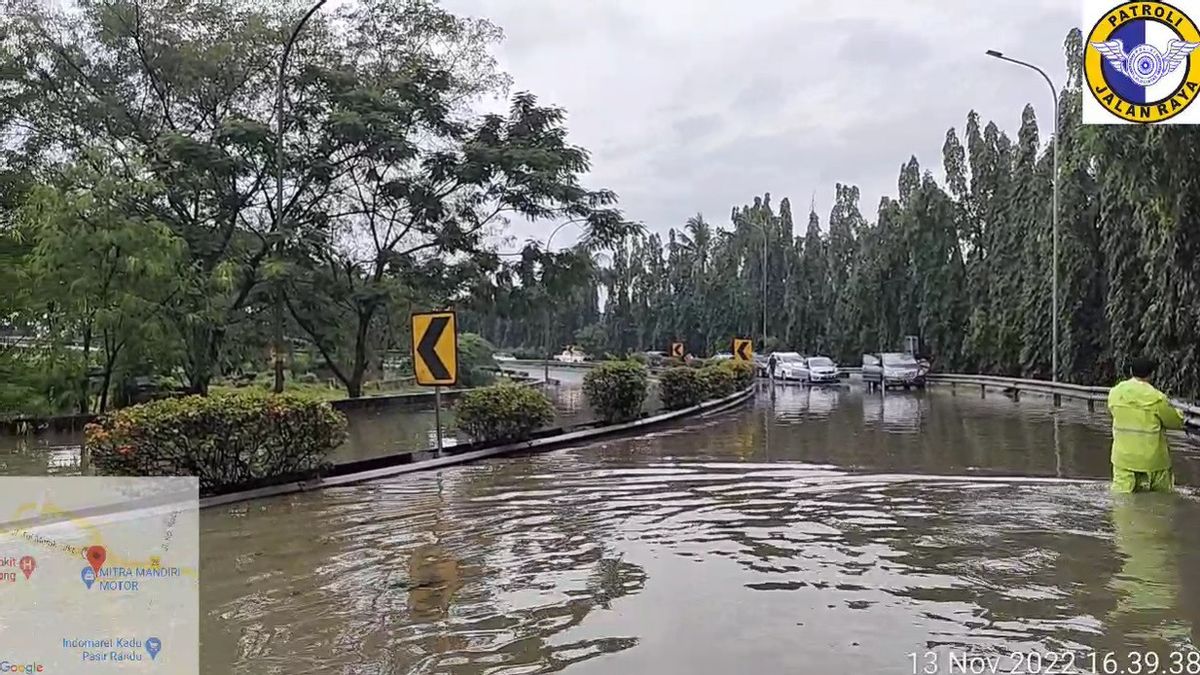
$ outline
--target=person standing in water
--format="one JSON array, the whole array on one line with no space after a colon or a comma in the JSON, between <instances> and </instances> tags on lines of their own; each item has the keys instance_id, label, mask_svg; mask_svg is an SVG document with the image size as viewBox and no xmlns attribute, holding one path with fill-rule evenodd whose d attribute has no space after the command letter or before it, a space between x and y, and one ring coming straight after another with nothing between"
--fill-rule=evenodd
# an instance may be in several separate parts
<instances>
[{"instance_id":1,"label":"person standing in water","mask_svg":"<svg viewBox=\"0 0 1200 675\"><path fill-rule=\"evenodd\" d=\"M1165 433L1167 429L1183 429L1184 423L1181 414L1170 403L1166 396L1148 382L1156 367L1155 361L1145 358L1138 358L1133 361L1131 371L1132 377L1114 386L1109 393L1107 403L1113 422L1112 464L1113 468L1112 491L1123 493L1173 491L1174 481L1171 458Z\"/></svg>"}]
</instances>

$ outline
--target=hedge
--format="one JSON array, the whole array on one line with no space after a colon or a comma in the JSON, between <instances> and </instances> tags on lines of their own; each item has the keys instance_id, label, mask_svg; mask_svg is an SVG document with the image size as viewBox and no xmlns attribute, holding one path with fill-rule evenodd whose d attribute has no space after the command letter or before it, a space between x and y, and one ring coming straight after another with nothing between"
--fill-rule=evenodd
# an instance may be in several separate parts
<instances>
[{"instance_id":1,"label":"hedge","mask_svg":"<svg viewBox=\"0 0 1200 675\"><path fill-rule=\"evenodd\" d=\"M713 399L722 398L731 394L738 390L737 373L731 368L721 364L715 364L704 367L698 372L698 377L704 388L707 399Z\"/></svg>"},{"instance_id":2,"label":"hedge","mask_svg":"<svg viewBox=\"0 0 1200 675\"><path fill-rule=\"evenodd\" d=\"M591 370L585 375L583 388L590 405L603 421L611 423L625 421L639 417L647 394L648 371L644 365L631 361L609 361Z\"/></svg>"},{"instance_id":3,"label":"hedge","mask_svg":"<svg viewBox=\"0 0 1200 675\"><path fill-rule=\"evenodd\" d=\"M663 372L659 378L659 394L664 408L668 410L677 410L694 406L708 398L707 394L706 383L699 370L687 367L674 367Z\"/></svg>"},{"instance_id":4,"label":"hedge","mask_svg":"<svg viewBox=\"0 0 1200 675\"><path fill-rule=\"evenodd\" d=\"M554 418L554 407L542 392L532 387L509 384L499 384L463 394L456 406L458 428L476 440L514 442L528 439L534 431L548 425Z\"/></svg>"},{"instance_id":5,"label":"hedge","mask_svg":"<svg viewBox=\"0 0 1200 675\"><path fill-rule=\"evenodd\" d=\"M327 455L346 439L346 418L324 402L294 396L252 392L240 392L203 397L191 396L157 401L118 410L85 427L85 444L96 467L104 474L130 476L198 476L201 492L207 494L227 488L251 484L278 476L315 475L329 466Z\"/></svg>"},{"instance_id":6,"label":"hedge","mask_svg":"<svg viewBox=\"0 0 1200 675\"><path fill-rule=\"evenodd\" d=\"M726 369L732 373L735 385L735 390L741 390L749 387L755 382L755 369L753 365L748 362L733 360L725 360L719 366Z\"/></svg>"}]
</instances>

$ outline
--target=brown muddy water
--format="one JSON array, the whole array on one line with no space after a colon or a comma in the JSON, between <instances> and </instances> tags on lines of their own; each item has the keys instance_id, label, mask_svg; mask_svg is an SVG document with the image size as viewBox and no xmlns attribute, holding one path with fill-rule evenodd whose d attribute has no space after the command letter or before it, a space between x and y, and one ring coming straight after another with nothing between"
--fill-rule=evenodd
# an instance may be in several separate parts
<instances>
[{"instance_id":1,"label":"brown muddy water","mask_svg":"<svg viewBox=\"0 0 1200 675\"><path fill-rule=\"evenodd\" d=\"M844 386L836 389L778 388L749 408L641 438L611 441L542 454L499 459L350 487L241 504L202 513L202 672L266 673L642 674L991 672L952 669L998 657L998 670L1073 672L1089 672L1109 658L1130 673L1133 660L1200 674L1200 654L1193 652L1200 612L1200 504L1191 493L1116 499L1107 491L1108 419L1076 405L1055 411L1044 402L945 391L879 395ZM1200 450L1182 436L1173 440L1181 483L1200 484Z\"/></svg>"}]
</instances>

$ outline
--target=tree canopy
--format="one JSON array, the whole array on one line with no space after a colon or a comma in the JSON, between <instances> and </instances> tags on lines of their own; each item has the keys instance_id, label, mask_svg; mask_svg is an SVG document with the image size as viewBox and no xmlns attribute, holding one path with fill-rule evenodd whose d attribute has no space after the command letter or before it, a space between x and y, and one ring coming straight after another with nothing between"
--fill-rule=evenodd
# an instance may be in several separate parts
<instances>
[{"instance_id":1,"label":"tree canopy","mask_svg":"<svg viewBox=\"0 0 1200 675\"><path fill-rule=\"evenodd\" d=\"M509 82L489 53L502 32L488 21L454 16L430 0L357 0L314 15L295 43L286 69L279 71L283 47L304 8L239 0L84 0L68 7L23 0L9 0L0 25L0 179L13 187L0 205L0 256L11 262L22 293L0 309L7 324L72 358L81 411L97 389L103 407L115 372L136 343L139 363L154 362L157 373L177 373L190 391L204 393L214 379L268 350L270 325L286 322L287 343L313 345L351 396L360 396L365 375L405 340L408 311L456 303L504 273L492 243L513 218L579 222L595 247L607 245L636 230L617 210L613 192L583 186L590 155L569 142L562 109L541 105L532 93L517 92L505 114L476 114L474 103L481 95L506 94ZM92 353L98 347L103 374L98 383ZM275 92L282 75L284 97L278 113Z\"/></svg>"}]
</instances>

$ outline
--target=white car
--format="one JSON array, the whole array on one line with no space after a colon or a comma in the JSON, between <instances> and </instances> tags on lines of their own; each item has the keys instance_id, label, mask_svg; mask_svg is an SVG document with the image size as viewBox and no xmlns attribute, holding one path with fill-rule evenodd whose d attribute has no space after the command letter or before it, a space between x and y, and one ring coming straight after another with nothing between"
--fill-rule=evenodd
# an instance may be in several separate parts
<instances>
[{"instance_id":1,"label":"white car","mask_svg":"<svg viewBox=\"0 0 1200 675\"><path fill-rule=\"evenodd\" d=\"M773 354L776 362L774 376L776 379L787 380L804 381L807 373L807 365L806 358L797 352L776 352Z\"/></svg>"},{"instance_id":2,"label":"white car","mask_svg":"<svg viewBox=\"0 0 1200 675\"><path fill-rule=\"evenodd\" d=\"M585 355L581 352L570 350L564 350L563 352L553 357L555 361L566 363L582 363L586 360Z\"/></svg>"},{"instance_id":3,"label":"white car","mask_svg":"<svg viewBox=\"0 0 1200 675\"><path fill-rule=\"evenodd\" d=\"M839 378L839 373L837 365L832 359L822 356L815 356L805 358L805 365L802 371L804 380L810 383L836 383Z\"/></svg>"}]
</instances>

